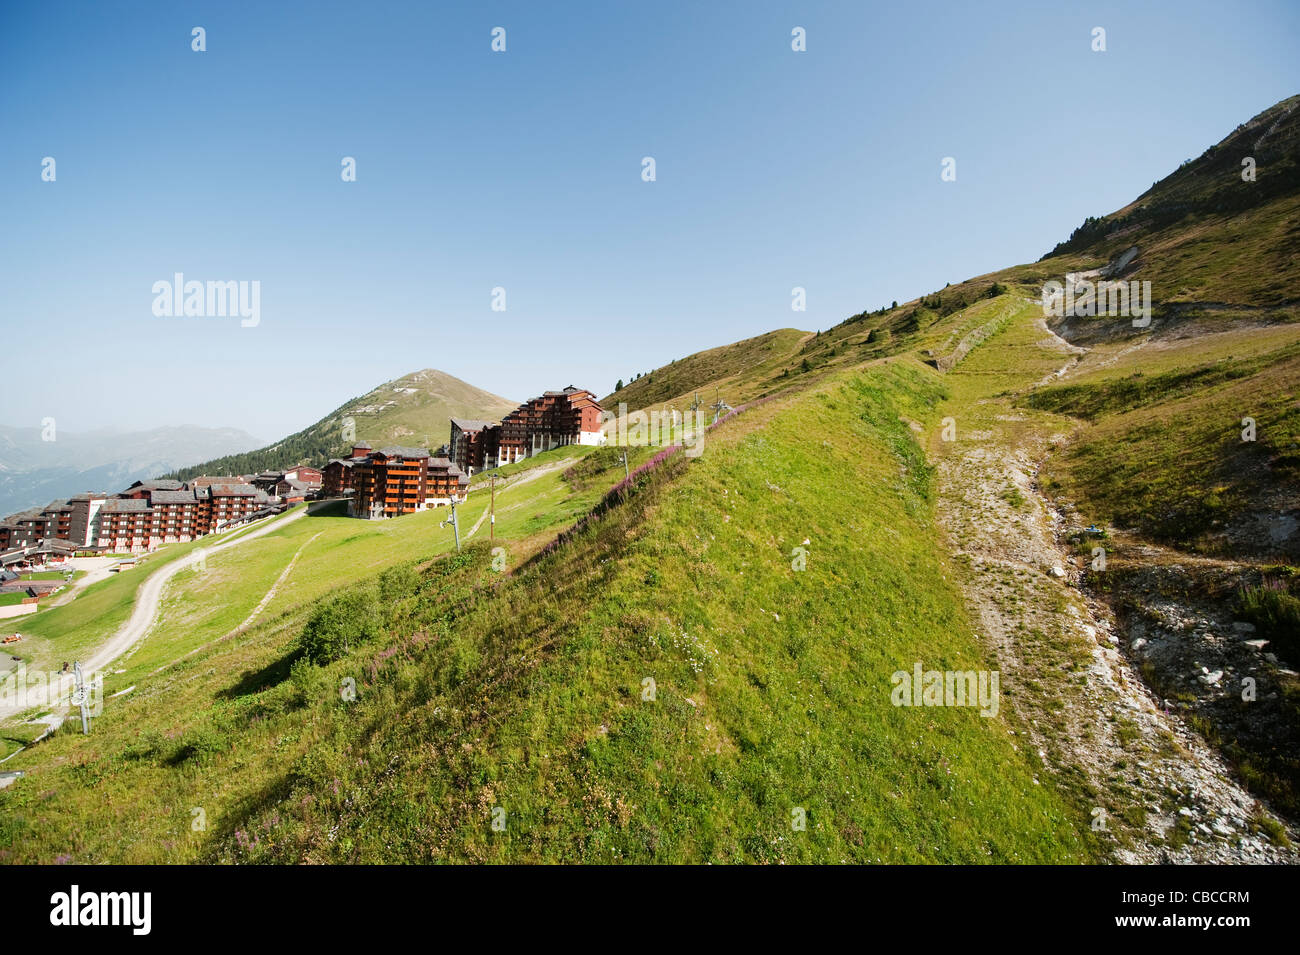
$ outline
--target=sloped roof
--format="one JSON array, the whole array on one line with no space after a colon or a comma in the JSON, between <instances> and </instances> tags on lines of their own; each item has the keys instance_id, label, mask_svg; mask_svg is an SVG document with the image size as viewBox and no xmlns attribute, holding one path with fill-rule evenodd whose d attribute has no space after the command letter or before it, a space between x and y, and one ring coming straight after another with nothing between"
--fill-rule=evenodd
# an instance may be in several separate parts
<instances>
[{"instance_id":1,"label":"sloped roof","mask_svg":"<svg viewBox=\"0 0 1300 955\"><path fill-rule=\"evenodd\" d=\"M379 450L379 453L389 457L420 458L428 458L431 456L428 449L400 446L389 446Z\"/></svg>"},{"instance_id":2,"label":"sloped roof","mask_svg":"<svg viewBox=\"0 0 1300 955\"><path fill-rule=\"evenodd\" d=\"M247 483L233 483L211 484L209 493L214 497L255 497L259 494L258 489Z\"/></svg>"},{"instance_id":3,"label":"sloped roof","mask_svg":"<svg viewBox=\"0 0 1300 955\"><path fill-rule=\"evenodd\" d=\"M196 503L197 499L193 491L165 490L157 490L150 493L149 499L151 504L173 504Z\"/></svg>"},{"instance_id":4,"label":"sloped roof","mask_svg":"<svg viewBox=\"0 0 1300 955\"><path fill-rule=\"evenodd\" d=\"M134 482L128 489L159 490L179 490L184 486L183 482L177 480L165 479L155 479L157 480L141 481Z\"/></svg>"},{"instance_id":5,"label":"sloped roof","mask_svg":"<svg viewBox=\"0 0 1300 955\"><path fill-rule=\"evenodd\" d=\"M101 509L102 511L123 513L138 512L147 512L151 509L149 502L143 499L125 498L112 498L105 501Z\"/></svg>"}]
</instances>

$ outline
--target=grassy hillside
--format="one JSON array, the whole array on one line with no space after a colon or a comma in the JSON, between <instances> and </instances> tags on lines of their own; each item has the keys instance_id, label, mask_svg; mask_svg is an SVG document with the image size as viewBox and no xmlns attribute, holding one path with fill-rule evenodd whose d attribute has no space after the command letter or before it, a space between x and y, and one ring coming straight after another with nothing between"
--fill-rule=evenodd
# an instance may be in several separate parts
<instances>
[{"instance_id":1,"label":"grassy hillside","mask_svg":"<svg viewBox=\"0 0 1300 955\"><path fill-rule=\"evenodd\" d=\"M514 409L519 403L478 389L436 369L425 369L381 385L366 394L350 401L309 427L274 444L252 452L227 456L176 471L166 476L182 480L199 475L242 474L306 463L319 466L351 449L351 441L344 436L344 418L354 419L356 440L367 440L376 448L391 444L436 448L450 439L450 417L495 420Z\"/></svg>"},{"instance_id":2,"label":"grassy hillside","mask_svg":"<svg viewBox=\"0 0 1300 955\"><path fill-rule=\"evenodd\" d=\"M1157 183L1135 201L1114 213L1088 220L1045 258L1081 255L1102 263L1131 246L1139 246L1140 258L1133 267L1153 283L1153 297L1164 303L1212 302L1259 306L1298 300L1293 279L1300 266L1300 98L1294 96L1267 109ZM1255 181L1242 180L1242 160L1254 159Z\"/></svg>"},{"instance_id":3,"label":"grassy hillside","mask_svg":"<svg viewBox=\"0 0 1300 955\"><path fill-rule=\"evenodd\" d=\"M1074 444L1049 467L1050 487L1085 507L1096 520L1134 529L1162 542L1210 553L1286 552L1263 535L1230 533L1244 520L1266 508L1265 499L1281 495L1300 502L1300 332L1300 323L1154 342L1103 365L1093 360L1066 384L1045 388L1028 397L1027 404L1084 419ZM1245 417L1255 420L1255 441L1242 440Z\"/></svg>"},{"instance_id":4,"label":"grassy hillside","mask_svg":"<svg viewBox=\"0 0 1300 955\"><path fill-rule=\"evenodd\" d=\"M639 480L630 495L560 547L502 577L481 543L456 558L402 565L335 598L340 604L279 616L192 658L183 671L110 707L89 740L67 732L14 759L33 775L0 794L0 842L8 860L229 861L1063 861L1096 859L1083 809L1049 785L1034 785L1035 763L1015 743L1004 716L985 718L968 708L903 708L890 705L891 673L913 667L986 669L989 662L935 547L929 471L901 415L928 422L942 393L932 371L894 366L838 376L759 406L716 429L696 462L679 455ZM317 663L302 662L302 639L334 648ZM190 829L195 806L206 810L207 831ZM358 698L342 700L339 685L354 678ZM808 548L806 571L791 566L798 546ZM106 799L120 809L109 825L100 811ZM791 828L795 809L806 812L807 831ZM806 440L816 418L823 442Z\"/></svg>"},{"instance_id":5,"label":"grassy hillside","mask_svg":"<svg viewBox=\"0 0 1300 955\"><path fill-rule=\"evenodd\" d=\"M787 328L697 353L656 369L601 399L601 405L610 410L616 410L619 403L625 403L633 410L660 405L688 406L697 390L704 404L712 404L716 393L734 407L775 387L782 371L793 362L800 343L812 334L795 329Z\"/></svg>"}]
</instances>

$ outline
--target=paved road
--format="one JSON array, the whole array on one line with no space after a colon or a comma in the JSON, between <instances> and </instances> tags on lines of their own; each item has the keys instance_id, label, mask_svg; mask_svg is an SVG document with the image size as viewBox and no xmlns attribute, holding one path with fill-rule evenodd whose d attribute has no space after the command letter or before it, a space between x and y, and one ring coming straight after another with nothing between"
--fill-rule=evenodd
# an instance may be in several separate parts
<instances>
[{"instance_id":1,"label":"paved road","mask_svg":"<svg viewBox=\"0 0 1300 955\"><path fill-rule=\"evenodd\" d=\"M99 671L105 671L112 662L145 637L155 619L163 591L168 581L181 571L194 566L202 555L196 550L182 558L172 562L155 571L137 591L131 616L115 635L97 649L89 658L82 661L83 672L88 676ZM201 549L204 555L212 555L280 529L290 522L305 515L307 509L301 508L286 516L271 520L262 526L243 534L234 540ZM2 704L0 708L0 718L5 718L21 711L23 707L18 704Z\"/></svg>"}]
</instances>

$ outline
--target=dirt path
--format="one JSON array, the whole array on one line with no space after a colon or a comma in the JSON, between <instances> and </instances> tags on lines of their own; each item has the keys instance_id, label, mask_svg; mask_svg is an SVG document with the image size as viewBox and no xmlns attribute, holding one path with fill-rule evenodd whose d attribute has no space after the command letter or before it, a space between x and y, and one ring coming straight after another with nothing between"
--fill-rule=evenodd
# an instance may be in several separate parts
<instances>
[{"instance_id":1,"label":"dirt path","mask_svg":"<svg viewBox=\"0 0 1300 955\"><path fill-rule=\"evenodd\" d=\"M83 672L90 674L106 670L111 663L146 636L156 617L163 590L168 582L178 573L195 565L203 556L215 554L280 529L305 514L305 509L300 509L284 517L272 520L263 526L245 533L235 539L197 550L155 571L138 589L130 618L113 636L90 655L83 663ZM0 705L0 719L12 716L22 708L16 704Z\"/></svg>"},{"instance_id":2,"label":"dirt path","mask_svg":"<svg viewBox=\"0 0 1300 955\"><path fill-rule=\"evenodd\" d=\"M519 477L507 484L499 485L495 493L499 496L511 488L517 487L557 470L565 469L577 462L578 458L566 458L557 462L523 472ZM464 540L468 541L480 528L489 515L489 510L485 510L465 536ZM486 489L485 485L480 484L478 488L471 488L471 490Z\"/></svg>"},{"instance_id":3,"label":"dirt path","mask_svg":"<svg viewBox=\"0 0 1300 955\"><path fill-rule=\"evenodd\" d=\"M1116 861L1133 863L1296 862L1297 851L1280 849L1260 831L1260 806L1236 781L1219 756L1176 718L1166 714L1116 645L1118 637L1107 610L1078 591L1079 566L1088 559L1066 553L1059 538L1064 520L1037 491L1037 467L1067 436L1021 413L1003 393L947 410L973 428L937 456L940 520L951 543L973 620L996 652L1023 744L1060 786L1075 793L1091 818L1080 822L1098 836ZM1072 361L1051 380L1070 375L1080 350L1050 334L1037 345Z\"/></svg>"},{"instance_id":4,"label":"dirt path","mask_svg":"<svg viewBox=\"0 0 1300 955\"><path fill-rule=\"evenodd\" d=\"M258 604L241 624L219 637L191 650L179 657L160 666L148 675L152 676L158 674L181 660L185 659L237 634L244 632L252 625L270 602L290 575L298 559L306 548L321 535L322 531L314 535L299 548L271 587Z\"/></svg>"},{"instance_id":5,"label":"dirt path","mask_svg":"<svg viewBox=\"0 0 1300 955\"><path fill-rule=\"evenodd\" d=\"M73 558L70 562L74 569L87 571L85 576L72 582L63 592L47 603L45 609L63 605L72 601L86 587L112 577L112 572L108 569L117 563L117 559L105 557L92 557L90 558Z\"/></svg>"}]
</instances>

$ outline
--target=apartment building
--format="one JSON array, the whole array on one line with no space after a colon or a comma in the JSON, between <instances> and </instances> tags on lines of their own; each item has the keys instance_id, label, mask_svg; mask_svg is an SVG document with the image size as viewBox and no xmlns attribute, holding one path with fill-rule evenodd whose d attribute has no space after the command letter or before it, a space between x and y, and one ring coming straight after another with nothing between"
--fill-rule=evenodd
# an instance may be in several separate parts
<instances>
[{"instance_id":1,"label":"apartment building","mask_svg":"<svg viewBox=\"0 0 1300 955\"><path fill-rule=\"evenodd\" d=\"M153 525L157 539L153 543L187 542L201 536L208 531L201 518L200 503L193 490L156 490L150 493L148 500L155 519Z\"/></svg>"},{"instance_id":2,"label":"apartment building","mask_svg":"<svg viewBox=\"0 0 1300 955\"><path fill-rule=\"evenodd\" d=\"M353 491L353 469L356 463L365 460L373 448L368 442L362 441L354 444L350 458L332 459L323 470L321 492L322 497L339 497Z\"/></svg>"},{"instance_id":3,"label":"apartment building","mask_svg":"<svg viewBox=\"0 0 1300 955\"><path fill-rule=\"evenodd\" d=\"M45 539L69 539L73 514L69 501L55 501L43 508L37 508L11 515L0 522L0 551L31 546Z\"/></svg>"},{"instance_id":4,"label":"apartment building","mask_svg":"<svg viewBox=\"0 0 1300 955\"><path fill-rule=\"evenodd\" d=\"M100 531L96 543L99 548L112 552L138 552L152 549L154 538L154 517L148 501L140 498L130 497L107 499L99 510Z\"/></svg>"},{"instance_id":5,"label":"apartment building","mask_svg":"<svg viewBox=\"0 0 1300 955\"><path fill-rule=\"evenodd\" d=\"M428 504L436 506L447 505L465 500L471 478L448 457L434 456L429 461L426 491Z\"/></svg>"},{"instance_id":6,"label":"apartment building","mask_svg":"<svg viewBox=\"0 0 1300 955\"><path fill-rule=\"evenodd\" d=\"M451 419L450 458L463 470L502 466L554 448L569 445L600 445L605 443L605 435L601 427L603 411L594 394L584 389L571 386L559 391L550 391L519 406L498 423L456 418Z\"/></svg>"},{"instance_id":7,"label":"apartment building","mask_svg":"<svg viewBox=\"0 0 1300 955\"><path fill-rule=\"evenodd\" d=\"M164 543L185 542L269 512L273 501L266 493L236 478L204 479L200 486L167 480L137 481L119 494L87 493L0 520L0 552L33 547L43 543L64 542L70 547L126 552L148 551ZM306 496L304 486L290 481L291 501L300 501Z\"/></svg>"},{"instance_id":8,"label":"apartment building","mask_svg":"<svg viewBox=\"0 0 1300 955\"><path fill-rule=\"evenodd\" d=\"M468 472L471 468L475 470L482 470L492 455L488 448L496 449L498 442L499 423L488 421L452 417L450 421L451 438L449 444L449 457L460 470Z\"/></svg>"},{"instance_id":9,"label":"apartment building","mask_svg":"<svg viewBox=\"0 0 1300 955\"><path fill-rule=\"evenodd\" d=\"M220 531L232 524L241 522L263 507L267 501L267 495L250 484L239 482L213 483L202 489L196 489L201 495L199 499L199 513L201 518L206 517L208 531Z\"/></svg>"},{"instance_id":10,"label":"apartment building","mask_svg":"<svg viewBox=\"0 0 1300 955\"><path fill-rule=\"evenodd\" d=\"M326 494L337 488L344 482L351 482L345 490L350 490L349 511L350 516L368 519L394 517L464 500L468 491L469 477L447 457L434 457L427 449L395 446L359 453L370 446L357 445L352 459L332 461L326 469Z\"/></svg>"}]
</instances>

